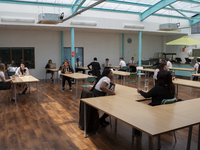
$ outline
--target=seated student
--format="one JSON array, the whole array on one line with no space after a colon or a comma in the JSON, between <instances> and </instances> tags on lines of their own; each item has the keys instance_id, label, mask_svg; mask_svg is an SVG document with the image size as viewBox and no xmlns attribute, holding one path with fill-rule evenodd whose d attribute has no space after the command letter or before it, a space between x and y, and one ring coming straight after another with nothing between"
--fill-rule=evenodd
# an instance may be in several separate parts
<instances>
[{"instance_id":1,"label":"seated student","mask_svg":"<svg viewBox=\"0 0 200 150\"><path fill-rule=\"evenodd\" d=\"M46 64L45 68L50 68L51 63L52 65L52 61L53 60L49 59L47 64ZM47 70L46 73L51 73L51 78L53 82L54 78L53 80L54 72L49 70Z\"/></svg>"},{"instance_id":2,"label":"seated student","mask_svg":"<svg viewBox=\"0 0 200 150\"><path fill-rule=\"evenodd\" d=\"M152 66L155 66L157 69L158 67L161 63L163 63L161 58L159 58L158 62L157 62Z\"/></svg>"},{"instance_id":3,"label":"seated student","mask_svg":"<svg viewBox=\"0 0 200 150\"><path fill-rule=\"evenodd\" d=\"M160 105L163 99L171 99L175 97L175 87L172 81L172 76L170 72L163 70L161 71L159 71L157 77L158 81L158 85L153 87L150 91L146 93L147 92L144 92L140 89L137 90L137 92L141 94L143 97L147 98L152 97L152 101L149 105L153 106L158 105Z\"/></svg>"},{"instance_id":4,"label":"seated student","mask_svg":"<svg viewBox=\"0 0 200 150\"><path fill-rule=\"evenodd\" d=\"M76 68L77 67L82 67L82 64L79 60L79 58L77 58L75 64L75 69L76 67L75 72L82 71L83 73L84 74L85 74L85 70L84 69Z\"/></svg>"},{"instance_id":5,"label":"seated student","mask_svg":"<svg viewBox=\"0 0 200 150\"><path fill-rule=\"evenodd\" d=\"M130 72L136 72L135 61L134 62L134 58L133 56L129 62Z\"/></svg>"},{"instance_id":6,"label":"seated student","mask_svg":"<svg viewBox=\"0 0 200 150\"><path fill-rule=\"evenodd\" d=\"M29 75L29 71L27 67L24 66L26 65L22 62L21 61L20 67L18 67L15 73L15 75L22 76ZM20 94L25 94L25 92L26 92L28 88L27 84L23 83L24 84L18 84L20 91L19 95Z\"/></svg>"},{"instance_id":7,"label":"seated student","mask_svg":"<svg viewBox=\"0 0 200 150\"><path fill-rule=\"evenodd\" d=\"M15 72L17 68L14 62L14 60L12 60L10 65L7 70L8 70L8 74L10 77L11 74L15 74Z\"/></svg>"},{"instance_id":8,"label":"seated student","mask_svg":"<svg viewBox=\"0 0 200 150\"><path fill-rule=\"evenodd\" d=\"M14 94L14 90L12 89L14 89L12 84L11 81L15 79L14 78L8 79L6 81L5 77L5 73L4 75L5 69L5 65L2 63L0 63L0 90L7 90L11 89L11 91L12 99L10 100L15 101Z\"/></svg>"},{"instance_id":9,"label":"seated student","mask_svg":"<svg viewBox=\"0 0 200 150\"><path fill-rule=\"evenodd\" d=\"M61 72L65 74L69 74L74 73L73 69L69 62L70 61L64 61L64 62ZM69 91L72 91L71 84L71 78L66 76L62 76L62 89L64 92L65 88L65 82L67 79L69 86Z\"/></svg>"},{"instance_id":10,"label":"seated student","mask_svg":"<svg viewBox=\"0 0 200 150\"><path fill-rule=\"evenodd\" d=\"M157 76L158 72L163 70L167 70L167 65L164 63L160 63L156 70L154 72L155 85L157 85Z\"/></svg>"},{"instance_id":11,"label":"seated student","mask_svg":"<svg viewBox=\"0 0 200 150\"><path fill-rule=\"evenodd\" d=\"M110 66L112 65L110 64L109 63L109 59L107 58L106 57L104 65L104 69L110 69L109 65Z\"/></svg>"},{"instance_id":12,"label":"seated student","mask_svg":"<svg viewBox=\"0 0 200 150\"><path fill-rule=\"evenodd\" d=\"M196 71L196 74L200 73L199 67L200 63L200 58L197 58L196 62L194 66L195 67L191 69L194 71ZM193 79L194 81L198 81L198 77L196 76L194 76Z\"/></svg>"},{"instance_id":13,"label":"seated student","mask_svg":"<svg viewBox=\"0 0 200 150\"><path fill-rule=\"evenodd\" d=\"M115 95L115 92L110 89L111 82L113 79L113 73L111 69L104 69L102 75L102 76L99 81L98 81L94 87L94 90L91 91L94 93L95 97L104 96L107 94ZM108 123L105 119L110 115L108 115L104 113L102 117L100 119L100 125L105 126L109 125L109 121Z\"/></svg>"},{"instance_id":14,"label":"seated student","mask_svg":"<svg viewBox=\"0 0 200 150\"><path fill-rule=\"evenodd\" d=\"M166 58L165 61L167 65L167 69L172 68L172 63L168 60L170 59Z\"/></svg>"},{"instance_id":15,"label":"seated student","mask_svg":"<svg viewBox=\"0 0 200 150\"><path fill-rule=\"evenodd\" d=\"M88 71L89 76L91 73L93 76L97 76L97 81L100 77L100 72L101 68L99 62L98 64L97 59L95 56L93 60L94 60L94 61L87 65L87 66L90 71ZM92 65L92 69L91 67Z\"/></svg>"},{"instance_id":16,"label":"seated student","mask_svg":"<svg viewBox=\"0 0 200 150\"><path fill-rule=\"evenodd\" d=\"M122 68L126 66L125 60L124 62L123 57L120 57L119 69L120 67L119 71L127 71ZM121 79L121 76L119 76L118 79Z\"/></svg>"}]
</instances>

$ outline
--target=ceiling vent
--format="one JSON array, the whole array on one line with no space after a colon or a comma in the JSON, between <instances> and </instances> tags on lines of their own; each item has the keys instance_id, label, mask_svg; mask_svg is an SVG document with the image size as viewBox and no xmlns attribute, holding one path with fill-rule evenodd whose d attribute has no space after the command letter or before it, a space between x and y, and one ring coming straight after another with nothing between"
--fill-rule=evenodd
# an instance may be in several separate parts
<instances>
[{"instance_id":1,"label":"ceiling vent","mask_svg":"<svg viewBox=\"0 0 200 150\"><path fill-rule=\"evenodd\" d=\"M161 31L170 31L176 30L180 29L178 28L180 25L180 23L168 23L164 24L160 24L159 29Z\"/></svg>"},{"instance_id":2,"label":"ceiling vent","mask_svg":"<svg viewBox=\"0 0 200 150\"><path fill-rule=\"evenodd\" d=\"M39 13L38 20L38 24L55 24L62 23L61 15L59 14L45 13L41 13L40 15Z\"/></svg>"}]
</instances>

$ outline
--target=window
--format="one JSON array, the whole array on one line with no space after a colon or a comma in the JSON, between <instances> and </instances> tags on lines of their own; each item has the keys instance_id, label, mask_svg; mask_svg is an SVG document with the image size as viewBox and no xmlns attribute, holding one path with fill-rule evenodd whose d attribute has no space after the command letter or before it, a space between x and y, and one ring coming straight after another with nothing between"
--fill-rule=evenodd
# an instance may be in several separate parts
<instances>
[{"instance_id":1,"label":"window","mask_svg":"<svg viewBox=\"0 0 200 150\"><path fill-rule=\"evenodd\" d=\"M29 47L25 48L21 48L17 47L19 48L0 48L0 62L4 63L7 68L7 65L11 63L12 60L14 60L16 66L20 66L20 63L23 62L26 64L24 65L30 69L34 69L35 68L35 64L34 49L33 47L27 48Z\"/></svg>"},{"instance_id":2,"label":"window","mask_svg":"<svg viewBox=\"0 0 200 150\"><path fill-rule=\"evenodd\" d=\"M83 67L84 65L84 55L83 57L84 52L83 47L75 47L75 61L76 63L76 59L79 58L79 60L82 64ZM69 47L65 48L64 49L64 60L66 60L67 59L70 63L71 65L71 48Z\"/></svg>"}]
</instances>

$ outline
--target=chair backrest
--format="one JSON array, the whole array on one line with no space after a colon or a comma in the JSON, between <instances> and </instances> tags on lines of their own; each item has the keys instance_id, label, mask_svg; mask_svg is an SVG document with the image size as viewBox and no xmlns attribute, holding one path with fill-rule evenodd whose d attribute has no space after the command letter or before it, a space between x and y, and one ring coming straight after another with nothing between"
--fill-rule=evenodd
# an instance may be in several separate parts
<instances>
[{"instance_id":1,"label":"chair backrest","mask_svg":"<svg viewBox=\"0 0 200 150\"><path fill-rule=\"evenodd\" d=\"M169 104L177 102L176 101L176 96L175 98L169 99L163 99L161 103L161 105L165 104Z\"/></svg>"},{"instance_id":2,"label":"chair backrest","mask_svg":"<svg viewBox=\"0 0 200 150\"><path fill-rule=\"evenodd\" d=\"M123 70L127 70L128 67L127 66L123 66L122 68Z\"/></svg>"},{"instance_id":3,"label":"chair backrest","mask_svg":"<svg viewBox=\"0 0 200 150\"><path fill-rule=\"evenodd\" d=\"M137 73L132 73L132 71L130 74L130 78L135 78L137 75Z\"/></svg>"},{"instance_id":4,"label":"chair backrest","mask_svg":"<svg viewBox=\"0 0 200 150\"><path fill-rule=\"evenodd\" d=\"M95 77L88 77L87 80L88 82L93 83L95 79Z\"/></svg>"},{"instance_id":5,"label":"chair backrest","mask_svg":"<svg viewBox=\"0 0 200 150\"><path fill-rule=\"evenodd\" d=\"M8 76L16 75L15 74L15 72L8 72Z\"/></svg>"}]
</instances>

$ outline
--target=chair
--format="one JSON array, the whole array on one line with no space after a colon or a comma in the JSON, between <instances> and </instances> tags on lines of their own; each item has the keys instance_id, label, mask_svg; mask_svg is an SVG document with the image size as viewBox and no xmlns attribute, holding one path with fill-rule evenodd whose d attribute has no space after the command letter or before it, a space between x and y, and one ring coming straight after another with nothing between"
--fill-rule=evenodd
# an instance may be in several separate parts
<instances>
[{"instance_id":1,"label":"chair","mask_svg":"<svg viewBox=\"0 0 200 150\"><path fill-rule=\"evenodd\" d=\"M161 105L167 104L171 104L176 102L177 101L176 98L177 97L170 99L164 99L161 101ZM158 148L161 148L160 139L160 134L158 137ZM177 141L175 131L173 131L175 140L176 143Z\"/></svg>"},{"instance_id":2,"label":"chair","mask_svg":"<svg viewBox=\"0 0 200 150\"><path fill-rule=\"evenodd\" d=\"M91 77L90 75L87 79L87 82L92 83L94 82L95 78L96 77ZM85 84L87 85L81 85L79 86L88 88L92 85L88 84Z\"/></svg>"},{"instance_id":3,"label":"chair","mask_svg":"<svg viewBox=\"0 0 200 150\"><path fill-rule=\"evenodd\" d=\"M135 82L136 85L136 81L137 73L136 72L134 73L135 72L131 72L129 76L129 80L126 80L127 83L128 81L128 86L130 82Z\"/></svg>"},{"instance_id":4,"label":"chair","mask_svg":"<svg viewBox=\"0 0 200 150\"><path fill-rule=\"evenodd\" d=\"M16 75L15 74L15 72L8 72L8 76Z\"/></svg>"},{"instance_id":5,"label":"chair","mask_svg":"<svg viewBox=\"0 0 200 150\"><path fill-rule=\"evenodd\" d=\"M127 66L123 66L121 69L125 71L127 71L128 66L127 68Z\"/></svg>"}]
</instances>

